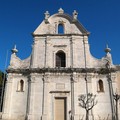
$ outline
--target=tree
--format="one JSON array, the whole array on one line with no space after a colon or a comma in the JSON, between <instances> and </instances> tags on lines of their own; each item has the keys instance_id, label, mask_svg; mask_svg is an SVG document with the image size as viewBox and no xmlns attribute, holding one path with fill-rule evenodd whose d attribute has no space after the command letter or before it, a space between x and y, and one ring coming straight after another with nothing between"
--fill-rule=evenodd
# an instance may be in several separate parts
<instances>
[{"instance_id":1,"label":"tree","mask_svg":"<svg viewBox=\"0 0 120 120\"><path fill-rule=\"evenodd\" d=\"M79 106L80 106L86 110L86 120L89 120L89 112L97 103L97 101L95 101L96 95L91 94L93 93L89 93L86 95L80 95L78 99L79 101Z\"/></svg>"},{"instance_id":2,"label":"tree","mask_svg":"<svg viewBox=\"0 0 120 120\"><path fill-rule=\"evenodd\" d=\"M0 72L0 112L2 109L3 102L4 90L6 79L6 74L4 74L1 70Z\"/></svg>"},{"instance_id":3,"label":"tree","mask_svg":"<svg viewBox=\"0 0 120 120\"><path fill-rule=\"evenodd\" d=\"M4 74L1 70L0 72L0 87L2 87L3 78Z\"/></svg>"}]
</instances>

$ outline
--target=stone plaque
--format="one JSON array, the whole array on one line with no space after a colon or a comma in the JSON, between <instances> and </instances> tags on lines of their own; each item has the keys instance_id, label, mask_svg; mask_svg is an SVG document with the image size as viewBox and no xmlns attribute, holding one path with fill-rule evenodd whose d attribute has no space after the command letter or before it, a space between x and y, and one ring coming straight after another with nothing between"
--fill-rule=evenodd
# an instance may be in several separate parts
<instances>
[{"instance_id":1,"label":"stone plaque","mask_svg":"<svg viewBox=\"0 0 120 120\"><path fill-rule=\"evenodd\" d=\"M56 85L56 89L65 89L65 84L63 83L57 83Z\"/></svg>"}]
</instances>

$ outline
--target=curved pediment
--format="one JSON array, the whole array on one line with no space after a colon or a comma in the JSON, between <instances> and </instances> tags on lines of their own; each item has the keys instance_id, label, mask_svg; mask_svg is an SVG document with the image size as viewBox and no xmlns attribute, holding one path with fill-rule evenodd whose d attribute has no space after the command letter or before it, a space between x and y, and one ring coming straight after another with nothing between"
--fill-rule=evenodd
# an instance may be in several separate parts
<instances>
[{"instance_id":1,"label":"curved pediment","mask_svg":"<svg viewBox=\"0 0 120 120\"><path fill-rule=\"evenodd\" d=\"M45 20L42 21L42 22L33 33L33 35L38 35L51 34L51 35L55 34L55 35L59 34L59 25L62 25L64 30L62 31L64 31L63 35L66 34L76 34L85 35L89 35L89 33L77 19L77 15L75 16L74 14L73 17L65 13L59 13L61 12L57 13L49 17L50 16L46 17L45 15ZM49 14L47 10L47 13L44 14Z\"/></svg>"}]
</instances>

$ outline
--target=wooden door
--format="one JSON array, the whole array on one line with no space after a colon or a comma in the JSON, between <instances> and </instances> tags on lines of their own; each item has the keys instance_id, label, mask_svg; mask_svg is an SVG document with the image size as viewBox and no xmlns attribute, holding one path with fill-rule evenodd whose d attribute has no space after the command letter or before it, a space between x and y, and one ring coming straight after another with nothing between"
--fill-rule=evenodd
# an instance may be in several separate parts
<instances>
[{"instance_id":1,"label":"wooden door","mask_svg":"<svg viewBox=\"0 0 120 120\"><path fill-rule=\"evenodd\" d=\"M66 120L66 98L55 98L55 109L54 114L55 112L55 118L54 116L55 120Z\"/></svg>"}]
</instances>

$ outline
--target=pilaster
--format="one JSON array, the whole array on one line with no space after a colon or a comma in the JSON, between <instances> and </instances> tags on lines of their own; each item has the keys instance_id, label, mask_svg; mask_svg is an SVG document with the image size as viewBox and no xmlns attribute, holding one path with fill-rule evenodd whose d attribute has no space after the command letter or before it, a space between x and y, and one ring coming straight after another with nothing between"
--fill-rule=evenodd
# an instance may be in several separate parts
<instances>
[{"instance_id":1,"label":"pilaster","mask_svg":"<svg viewBox=\"0 0 120 120\"><path fill-rule=\"evenodd\" d=\"M28 82L28 87L29 87L28 91L29 89L28 94L29 92L28 96L29 100L28 98L28 107L27 105L28 109L28 120L30 119L34 119L34 103L35 103L34 99L35 101L34 96L34 92L35 94L34 88L35 76L30 76L30 78Z\"/></svg>"},{"instance_id":2,"label":"pilaster","mask_svg":"<svg viewBox=\"0 0 120 120\"><path fill-rule=\"evenodd\" d=\"M13 79L12 75L8 75L8 76L5 88L4 100L3 105L3 110L2 119L9 119L11 111L11 106L12 102L11 104L12 100L11 101L12 97L12 82L13 84L12 79Z\"/></svg>"},{"instance_id":3,"label":"pilaster","mask_svg":"<svg viewBox=\"0 0 120 120\"><path fill-rule=\"evenodd\" d=\"M32 47L32 59L31 63L32 61L31 66L33 68L37 67L37 56L38 58L37 53L37 48L38 50L37 46L37 42L39 40L36 38L34 38L34 41Z\"/></svg>"},{"instance_id":4,"label":"pilaster","mask_svg":"<svg viewBox=\"0 0 120 120\"><path fill-rule=\"evenodd\" d=\"M48 83L49 83L48 79L48 75L46 74L45 74L43 76L43 97L42 106L43 104L42 109L42 120L47 120L48 108L48 90L49 92L48 86L49 88Z\"/></svg>"}]
</instances>

